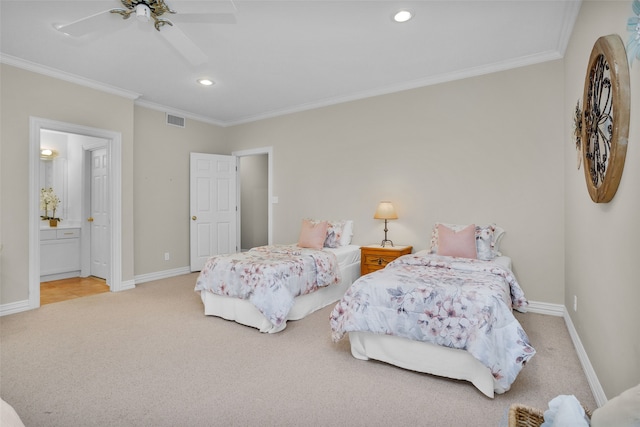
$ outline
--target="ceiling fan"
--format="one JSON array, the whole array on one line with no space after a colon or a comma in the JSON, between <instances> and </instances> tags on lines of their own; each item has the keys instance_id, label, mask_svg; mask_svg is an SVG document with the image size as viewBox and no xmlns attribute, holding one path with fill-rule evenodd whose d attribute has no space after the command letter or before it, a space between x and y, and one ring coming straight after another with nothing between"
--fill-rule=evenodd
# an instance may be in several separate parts
<instances>
[{"instance_id":1,"label":"ceiling fan","mask_svg":"<svg viewBox=\"0 0 640 427\"><path fill-rule=\"evenodd\" d=\"M170 20L160 17L166 13L176 14L177 12L169 8L167 4L162 0L120 0L125 7L125 9L117 8L109 10L110 13L116 13L122 15L123 19L127 19L134 13L139 20L146 22L152 17L154 21L155 28L159 31L163 25L168 25L173 26L173 24Z\"/></svg>"},{"instance_id":2,"label":"ceiling fan","mask_svg":"<svg viewBox=\"0 0 640 427\"><path fill-rule=\"evenodd\" d=\"M77 37L90 33L99 29L99 22L109 15L118 13L125 20L134 15L139 21L148 22L152 19L155 28L191 65L196 66L204 64L208 59L205 53L182 31L172 21L181 21L185 23L235 23L235 6L232 0L201 2L192 2L197 4L197 8L191 13L179 13L169 7L164 0L119 0L125 8L113 8L88 16L67 24L58 24L53 27L66 35ZM188 2L180 2L181 6L188 10ZM171 20L167 19L168 14L172 16Z\"/></svg>"}]
</instances>

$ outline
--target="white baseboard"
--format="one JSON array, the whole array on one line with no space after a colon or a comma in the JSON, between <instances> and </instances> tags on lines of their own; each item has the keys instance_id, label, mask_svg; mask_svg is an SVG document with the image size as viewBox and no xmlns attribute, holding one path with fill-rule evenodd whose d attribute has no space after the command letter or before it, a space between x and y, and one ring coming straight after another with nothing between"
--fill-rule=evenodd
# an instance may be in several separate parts
<instances>
[{"instance_id":1,"label":"white baseboard","mask_svg":"<svg viewBox=\"0 0 640 427\"><path fill-rule=\"evenodd\" d=\"M17 313L29 310L29 300L18 301L11 303L0 305L0 317L3 316Z\"/></svg>"},{"instance_id":2,"label":"white baseboard","mask_svg":"<svg viewBox=\"0 0 640 427\"><path fill-rule=\"evenodd\" d=\"M573 343L590 387L598 406L599 407L603 406L608 400L593 368L590 362L587 354L583 346L566 307L565 308L563 316Z\"/></svg>"},{"instance_id":3,"label":"white baseboard","mask_svg":"<svg viewBox=\"0 0 640 427\"><path fill-rule=\"evenodd\" d=\"M76 271L55 274L45 275L41 275L40 278L40 282L45 282L65 279L70 278L77 277L81 275L81 271L80 270L76 270Z\"/></svg>"},{"instance_id":4,"label":"white baseboard","mask_svg":"<svg viewBox=\"0 0 640 427\"><path fill-rule=\"evenodd\" d=\"M532 301L529 301L528 312L554 316L563 317L573 344L595 400L599 408L606 403L607 399L591 363L583 346L576 330L569 315L568 311L564 305Z\"/></svg>"},{"instance_id":5,"label":"white baseboard","mask_svg":"<svg viewBox=\"0 0 640 427\"><path fill-rule=\"evenodd\" d=\"M533 301L529 301L529 305L526 311L534 313L554 316L563 317L565 312L565 307L560 304L555 304Z\"/></svg>"},{"instance_id":6,"label":"white baseboard","mask_svg":"<svg viewBox=\"0 0 640 427\"><path fill-rule=\"evenodd\" d=\"M135 276L135 284L145 283L150 281L163 279L172 277L191 273L190 267L175 268L177 269L168 270L140 275Z\"/></svg>"},{"instance_id":7,"label":"white baseboard","mask_svg":"<svg viewBox=\"0 0 640 427\"><path fill-rule=\"evenodd\" d=\"M120 286L118 288L112 287L111 288L111 292L118 292L128 290L135 288L135 284L136 284L135 280L130 280L126 281L122 281L120 282Z\"/></svg>"}]
</instances>

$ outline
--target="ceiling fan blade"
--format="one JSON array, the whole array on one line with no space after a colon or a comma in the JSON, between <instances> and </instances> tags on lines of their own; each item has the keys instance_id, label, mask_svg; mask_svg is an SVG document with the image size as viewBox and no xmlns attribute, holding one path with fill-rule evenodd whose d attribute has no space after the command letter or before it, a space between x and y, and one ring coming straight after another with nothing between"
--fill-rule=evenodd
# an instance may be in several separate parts
<instances>
[{"instance_id":1,"label":"ceiling fan blade","mask_svg":"<svg viewBox=\"0 0 640 427\"><path fill-rule=\"evenodd\" d=\"M204 52L180 29L174 25L175 26L164 25L160 31L160 33L184 58L193 66L198 66L207 62L208 58Z\"/></svg>"},{"instance_id":2,"label":"ceiling fan blade","mask_svg":"<svg viewBox=\"0 0 640 427\"><path fill-rule=\"evenodd\" d=\"M101 21L106 20L107 15L111 15L110 10L106 10L92 15L88 16L67 24L58 24L54 25L54 28L61 32L70 36L77 37L84 35L99 29L98 23Z\"/></svg>"}]
</instances>

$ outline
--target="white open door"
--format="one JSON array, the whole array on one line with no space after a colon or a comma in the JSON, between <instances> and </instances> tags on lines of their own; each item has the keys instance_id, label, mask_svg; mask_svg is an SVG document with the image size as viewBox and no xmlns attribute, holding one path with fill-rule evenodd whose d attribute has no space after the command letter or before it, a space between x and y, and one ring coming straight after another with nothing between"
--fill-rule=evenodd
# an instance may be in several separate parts
<instances>
[{"instance_id":1,"label":"white open door","mask_svg":"<svg viewBox=\"0 0 640 427\"><path fill-rule=\"evenodd\" d=\"M108 182L108 177L107 152L106 148L103 148L91 151L91 217L89 217L91 242L90 247L90 274L96 277L107 279L109 266L108 259L109 219Z\"/></svg>"},{"instance_id":2,"label":"white open door","mask_svg":"<svg viewBox=\"0 0 640 427\"><path fill-rule=\"evenodd\" d=\"M237 252L236 180L236 157L232 156L205 154L200 153L190 153L190 268L192 272L202 270L207 259L213 255Z\"/></svg>"}]
</instances>

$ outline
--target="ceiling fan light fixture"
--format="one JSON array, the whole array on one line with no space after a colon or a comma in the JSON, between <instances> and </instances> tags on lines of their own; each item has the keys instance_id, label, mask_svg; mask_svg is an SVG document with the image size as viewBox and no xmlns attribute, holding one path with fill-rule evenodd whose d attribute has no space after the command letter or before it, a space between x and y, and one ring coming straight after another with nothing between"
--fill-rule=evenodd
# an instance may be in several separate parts
<instances>
[{"instance_id":1,"label":"ceiling fan light fixture","mask_svg":"<svg viewBox=\"0 0 640 427\"><path fill-rule=\"evenodd\" d=\"M151 16L149 7L145 4L140 3L136 5L135 10L136 16L139 21L143 22L147 22L150 20L150 16Z\"/></svg>"},{"instance_id":2,"label":"ceiling fan light fixture","mask_svg":"<svg viewBox=\"0 0 640 427\"><path fill-rule=\"evenodd\" d=\"M198 83L203 86L211 86L215 83L211 80L206 78L202 78L197 80Z\"/></svg>"},{"instance_id":3,"label":"ceiling fan light fixture","mask_svg":"<svg viewBox=\"0 0 640 427\"><path fill-rule=\"evenodd\" d=\"M409 21L413 17L413 13L411 11L407 10L400 10L393 15L393 19L395 22L402 23Z\"/></svg>"}]
</instances>

